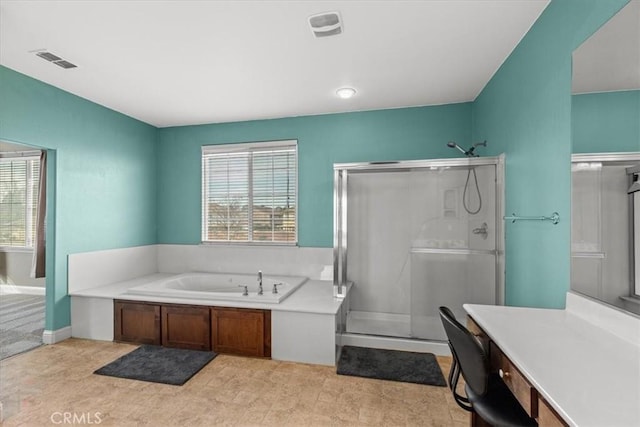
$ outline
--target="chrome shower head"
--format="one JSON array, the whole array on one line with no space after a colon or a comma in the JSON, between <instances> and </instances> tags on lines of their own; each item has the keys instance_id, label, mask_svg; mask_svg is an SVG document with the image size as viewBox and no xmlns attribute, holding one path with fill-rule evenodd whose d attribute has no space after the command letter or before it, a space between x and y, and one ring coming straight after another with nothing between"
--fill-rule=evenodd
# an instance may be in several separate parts
<instances>
[{"instance_id":1,"label":"chrome shower head","mask_svg":"<svg viewBox=\"0 0 640 427\"><path fill-rule=\"evenodd\" d=\"M453 141L449 141L446 145L450 148L455 148L462 152L463 154L468 155L469 155L469 153Z\"/></svg>"},{"instance_id":2,"label":"chrome shower head","mask_svg":"<svg viewBox=\"0 0 640 427\"><path fill-rule=\"evenodd\" d=\"M455 148L457 149L465 155L469 157L478 157L480 156L474 153L476 147L481 146L486 147L487 145L486 139L485 141L478 143L474 144L469 150L466 150L459 146L456 142L452 141L447 142L447 146L450 148Z\"/></svg>"}]
</instances>

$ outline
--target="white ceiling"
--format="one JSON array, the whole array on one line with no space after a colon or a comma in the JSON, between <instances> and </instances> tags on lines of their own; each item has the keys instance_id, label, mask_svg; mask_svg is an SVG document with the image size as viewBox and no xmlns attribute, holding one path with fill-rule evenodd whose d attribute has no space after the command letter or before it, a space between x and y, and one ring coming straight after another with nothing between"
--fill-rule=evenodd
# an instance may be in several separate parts
<instances>
[{"instance_id":1,"label":"white ceiling","mask_svg":"<svg viewBox=\"0 0 640 427\"><path fill-rule=\"evenodd\" d=\"M300 1L20 1L0 0L0 61L2 65L158 127L233 121L473 101L545 8L550 0ZM324 39L314 38L306 20L310 15L339 10L344 24L344 34ZM28 52L43 48L79 66L67 71ZM336 98L335 89L352 85L358 92L350 101Z\"/></svg>"},{"instance_id":2,"label":"white ceiling","mask_svg":"<svg viewBox=\"0 0 640 427\"><path fill-rule=\"evenodd\" d=\"M573 52L573 68L572 93L586 93L640 89L640 0L633 0L613 17L579 47Z\"/></svg>"}]
</instances>

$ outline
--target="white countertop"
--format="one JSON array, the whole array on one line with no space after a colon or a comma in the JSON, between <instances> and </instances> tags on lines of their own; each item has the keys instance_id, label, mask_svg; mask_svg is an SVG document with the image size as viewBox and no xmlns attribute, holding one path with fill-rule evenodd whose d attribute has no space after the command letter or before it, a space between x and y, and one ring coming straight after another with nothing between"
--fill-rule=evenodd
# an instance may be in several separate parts
<instances>
[{"instance_id":1,"label":"white countertop","mask_svg":"<svg viewBox=\"0 0 640 427\"><path fill-rule=\"evenodd\" d=\"M278 304L220 300L202 300L182 298L159 297L128 294L125 292L131 288L175 275L176 274L158 273L130 280L69 293L71 297L85 297L115 299L193 305L219 306L243 308L266 309L278 311L289 311L322 314L336 314L340 307L342 300L333 297L333 285L332 281L309 280L303 284L283 301Z\"/></svg>"},{"instance_id":2,"label":"white countertop","mask_svg":"<svg viewBox=\"0 0 640 427\"><path fill-rule=\"evenodd\" d=\"M502 350L546 400L564 419L569 425L607 427L640 427L640 347L566 310L538 309L514 307L473 305L465 304L464 309Z\"/></svg>"}]
</instances>

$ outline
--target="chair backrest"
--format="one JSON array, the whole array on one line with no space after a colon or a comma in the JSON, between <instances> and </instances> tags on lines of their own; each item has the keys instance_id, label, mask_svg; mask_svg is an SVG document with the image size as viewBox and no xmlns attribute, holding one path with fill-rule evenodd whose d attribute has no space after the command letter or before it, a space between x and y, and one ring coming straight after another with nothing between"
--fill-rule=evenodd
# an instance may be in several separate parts
<instances>
[{"instance_id":1,"label":"chair backrest","mask_svg":"<svg viewBox=\"0 0 640 427\"><path fill-rule=\"evenodd\" d=\"M482 346L478 341L463 325L458 322L450 309L444 306L440 308L440 316L452 350L453 356L457 360L466 383L476 394L483 395L487 392L487 388L489 371L488 367L489 363L487 355Z\"/></svg>"}]
</instances>

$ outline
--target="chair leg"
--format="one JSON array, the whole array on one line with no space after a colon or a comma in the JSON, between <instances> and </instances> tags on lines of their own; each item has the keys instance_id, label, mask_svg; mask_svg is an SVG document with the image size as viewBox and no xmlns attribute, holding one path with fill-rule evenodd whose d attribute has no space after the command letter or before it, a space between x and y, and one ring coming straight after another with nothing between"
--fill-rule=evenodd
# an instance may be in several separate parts
<instances>
[{"instance_id":1,"label":"chair leg","mask_svg":"<svg viewBox=\"0 0 640 427\"><path fill-rule=\"evenodd\" d=\"M467 398L457 393L457 387L460 375L460 367L455 357L454 356L453 361L449 375L449 386L453 394L455 402L463 409L467 411L473 411L472 406Z\"/></svg>"},{"instance_id":2,"label":"chair leg","mask_svg":"<svg viewBox=\"0 0 640 427\"><path fill-rule=\"evenodd\" d=\"M453 382L453 378L455 373L458 369L458 367L457 360L453 356L451 366L448 377L448 383L451 389L451 386Z\"/></svg>"}]
</instances>

